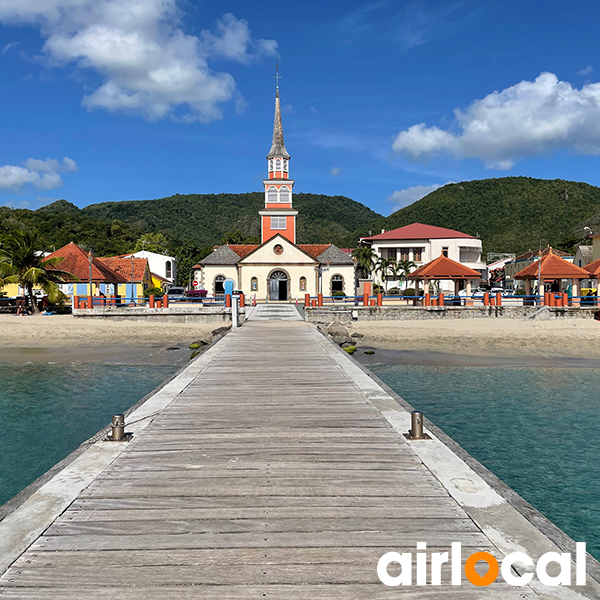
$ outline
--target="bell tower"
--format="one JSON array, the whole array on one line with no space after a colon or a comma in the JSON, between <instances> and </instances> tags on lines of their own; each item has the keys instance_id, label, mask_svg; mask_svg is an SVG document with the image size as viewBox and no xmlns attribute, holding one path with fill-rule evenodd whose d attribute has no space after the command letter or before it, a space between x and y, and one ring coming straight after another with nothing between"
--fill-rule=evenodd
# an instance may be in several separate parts
<instances>
[{"instance_id":1,"label":"bell tower","mask_svg":"<svg viewBox=\"0 0 600 600\"><path fill-rule=\"evenodd\" d=\"M277 81L275 105L275 112L272 147L267 156L268 166L268 179L263 180L265 191L265 208L259 212L261 219L261 243L266 242L275 235L280 234L291 242L296 244L296 217L298 212L292 209L292 192L294 181L289 178L289 166L290 156L285 148L282 123L278 82L280 78L277 64L277 73L275 77Z\"/></svg>"}]
</instances>

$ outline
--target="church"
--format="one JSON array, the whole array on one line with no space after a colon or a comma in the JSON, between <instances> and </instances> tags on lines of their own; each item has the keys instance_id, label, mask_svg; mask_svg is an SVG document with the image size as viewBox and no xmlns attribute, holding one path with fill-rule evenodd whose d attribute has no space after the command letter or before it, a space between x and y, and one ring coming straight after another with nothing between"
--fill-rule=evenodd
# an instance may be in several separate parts
<instances>
[{"instance_id":1,"label":"church","mask_svg":"<svg viewBox=\"0 0 600 600\"><path fill-rule=\"evenodd\" d=\"M227 278L234 281L234 288L242 291L247 297L265 301L293 301L304 298L307 293L314 297L321 292L324 296L339 295L355 295L355 266L352 257L332 244L296 244L296 220L299 212L294 210L292 195L294 180L290 179L290 156L285 148L278 86L277 85L272 148L267 156L268 166L268 178L263 181L265 192L265 208L259 211L261 226L261 245L222 245L194 266L195 278L210 296L223 294L223 283Z\"/></svg>"}]
</instances>

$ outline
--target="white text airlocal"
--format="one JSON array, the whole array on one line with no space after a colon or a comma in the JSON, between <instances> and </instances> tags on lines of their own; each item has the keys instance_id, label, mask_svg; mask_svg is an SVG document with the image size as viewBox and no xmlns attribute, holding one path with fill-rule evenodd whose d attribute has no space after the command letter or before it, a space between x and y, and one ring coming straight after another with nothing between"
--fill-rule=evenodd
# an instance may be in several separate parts
<instances>
[{"instance_id":1,"label":"white text airlocal","mask_svg":"<svg viewBox=\"0 0 600 600\"><path fill-rule=\"evenodd\" d=\"M536 564L526 553L516 552L507 555L500 564L489 552L475 552L467 558L463 571L462 564L462 552L461 543L451 543L451 552L439 552L431 553L429 561L431 576L428 582L427 577L428 553L416 552L416 582L412 582L413 553L388 552L381 557L377 566L377 571L380 581L387 586L437 586L442 585L442 565L450 562L451 572L451 585L458 586L463 585L463 573L469 583L478 586L486 586L496 581L499 574L509 585L518 587L530 584L535 574L541 583L547 586L572 586L571 565L571 553L548 552L540 556ZM576 544L575 563L575 585L582 586L586 584L586 544L580 542ZM516 562L528 568L535 567L535 572L527 572L520 575L516 574L512 567ZM475 566L480 560L488 563L488 571L481 577L475 570ZM396 576L389 576L388 568L393 562L401 565L401 573ZM560 573L552 576L547 573L549 563L558 563ZM421 542L417 544L417 550L426 550L426 544Z\"/></svg>"}]
</instances>

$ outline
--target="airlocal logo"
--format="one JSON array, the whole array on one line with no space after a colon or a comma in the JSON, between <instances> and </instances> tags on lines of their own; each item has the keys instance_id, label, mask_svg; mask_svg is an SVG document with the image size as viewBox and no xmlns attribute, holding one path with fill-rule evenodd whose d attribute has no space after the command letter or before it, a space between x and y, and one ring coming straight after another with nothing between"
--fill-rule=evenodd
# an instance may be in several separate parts
<instances>
[{"instance_id":1,"label":"airlocal logo","mask_svg":"<svg viewBox=\"0 0 600 600\"><path fill-rule=\"evenodd\" d=\"M571 553L547 552L538 559L537 564L525 553L515 552L507 555L502 561L500 565L494 556L487 552L476 552L467 558L464 568L464 574L469 582L476 586L487 586L496 581L499 573L507 584L518 587L529 584L535 575L532 571L518 575L513 569L514 563L520 563L526 567L535 567L535 573L541 583L547 586L571 586ZM452 543L450 557L448 552L431 554L431 576L429 585L427 581L427 553L421 552L416 553L416 586L430 585L437 586L442 584L442 565L450 562L451 585L462 586L462 552L461 543ZM377 570L380 581L387 586L413 586L412 578L413 554L409 553L388 552L381 557L378 563ZM586 543L576 543L576 586L586 585ZM388 566L393 563L398 563L401 567L401 573L396 576L388 575ZM475 571L475 565L480 561L487 562L488 571L482 576ZM559 571L557 575L548 575L547 568L550 563L558 563ZM426 550L426 544L421 542L417 544L417 550Z\"/></svg>"}]
</instances>

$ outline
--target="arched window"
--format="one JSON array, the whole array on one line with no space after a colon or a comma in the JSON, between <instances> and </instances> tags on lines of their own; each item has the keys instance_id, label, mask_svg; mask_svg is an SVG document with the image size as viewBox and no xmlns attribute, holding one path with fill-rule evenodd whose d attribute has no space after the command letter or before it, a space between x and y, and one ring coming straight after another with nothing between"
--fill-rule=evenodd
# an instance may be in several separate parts
<instances>
[{"instance_id":1,"label":"arched window","mask_svg":"<svg viewBox=\"0 0 600 600\"><path fill-rule=\"evenodd\" d=\"M273 170L273 160L271 160L273 159L269 160L269 172L272 172Z\"/></svg>"},{"instance_id":2,"label":"arched window","mask_svg":"<svg viewBox=\"0 0 600 600\"><path fill-rule=\"evenodd\" d=\"M304 277L300 277L299 288L300 286L300 291L304 292L306 291L307 283L306 277L302 276Z\"/></svg>"},{"instance_id":3,"label":"arched window","mask_svg":"<svg viewBox=\"0 0 600 600\"><path fill-rule=\"evenodd\" d=\"M289 203L290 201L290 192L289 188L284 186L284 187L280 188L280 192L279 199L280 202Z\"/></svg>"},{"instance_id":4,"label":"arched window","mask_svg":"<svg viewBox=\"0 0 600 600\"><path fill-rule=\"evenodd\" d=\"M271 185L268 189L267 194L267 202L270 203L274 203L278 202L278 191L276 187Z\"/></svg>"},{"instance_id":5,"label":"arched window","mask_svg":"<svg viewBox=\"0 0 600 600\"><path fill-rule=\"evenodd\" d=\"M275 171L281 171L282 169L282 163L281 159L276 159L275 166Z\"/></svg>"},{"instance_id":6,"label":"arched window","mask_svg":"<svg viewBox=\"0 0 600 600\"><path fill-rule=\"evenodd\" d=\"M169 279L172 277L172 265L171 261L166 261L165 267L166 273L166 278Z\"/></svg>"},{"instance_id":7,"label":"arched window","mask_svg":"<svg viewBox=\"0 0 600 600\"><path fill-rule=\"evenodd\" d=\"M258 291L258 281L257 277L252 277L251 280L251 291L255 292Z\"/></svg>"},{"instance_id":8,"label":"arched window","mask_svg":"<svg viewBox=\"0 0 600 600\"><path fill-rule=\"evenodd\" d=\"M331 290L332 296L336 292L344 293L344 280L342 276L338 274L331 276Z\"/></svg>"},{"instance_id":9,"label":"arched window","mask_svg":"<svg viewBox=\"0 0 600 600\"><path fill-rule=\"evenodd\" d=\"M286 172L288 171L288 162L289 161L285 160L283 162L283 171Z\"/></svg>"},{"instance_id":10,"label":"arched window","mask_svg":"<svg viewBox=\"0 0 600 600\"><path fill-rule=\"evenodd\" d=\"M217 275L214 279L214 296L223 296L225 292L224 287L224 282L226 278L225 276L221 275Z\"/></svg>"}]
</instances>

